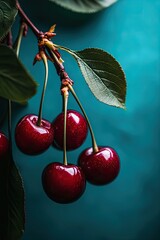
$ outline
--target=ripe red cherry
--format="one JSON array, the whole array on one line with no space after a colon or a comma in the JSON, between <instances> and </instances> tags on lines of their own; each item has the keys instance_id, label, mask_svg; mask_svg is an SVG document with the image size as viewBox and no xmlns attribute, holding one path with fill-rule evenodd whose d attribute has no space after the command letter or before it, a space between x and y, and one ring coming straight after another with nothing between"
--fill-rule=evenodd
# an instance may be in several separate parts
<instances>
[{"instance_id":1,"label":"ripe red cherry","mask_svg":"<svg viewBox=\"0 0 160 240\"><path fill-rule=\"evenodd\" d=\"M84 117L78 112L74 110L69 110L67 111L66 130L66 149L69 150L73 150L81 146L85 139L86 139L88 131L88 126L86 121ZM53 146L55 146L61 149L63 149L63 142L64 118L64 113L60 113L57 117L53 122L54 134L54 139Z\"/></svg>"},{"instance_id":2,"label":"ripe red cherry","mask_svg":"<svg viewBox=\"0 0 160 240\"><path fill-rule=\"evenodd\" d=\"M0 158L6 154L9 148L9 142L7 138L4 134L0 132Z\"/></svg>"},{"instance_id":3,"label":"ripe red cherry","mask_svg":"<svg viewBox=\"0 0 160 240\"><path fill-rule=\"evenodd\" d=\"M57 162L56 162L48 164L43 171L42 176L42 182L43 188L48 197L52 200L58 203L70 203L80 198L83 193L85 189L86 183L85 177L80 167L77 166L72 164L65 165Z\"/></svg>"},{"instance_id":4,"label":"ripe red cherry","mask_svg":"<svg viewBox=\"0 0 160 240\"><path fill-rule=\"evenodd\" d=\"M38 116L29 114L23 117L19 122L16 127L15 132L15 137L16 143L19 148L23 153L31 155L39 154L43 152L49 148L53 141L54 133L51 123L46 120L42 119L41 121L41 125L39 127L37 124Z\"/></svg>"},{"instance_id":5,"label":"ripe red cherry","mask_svg":"<svg viewBox=\"0 0 160 240\"><path fill-rule=\"evenodd\" d=\"M119 157L115 150L113 148L107 147L98 147L98 152L94 153L92 148L89 148L82 152L79 157L78 161L79 167L80 165L85 175L87 180L91 183L97 185L103 185L108 183L114 180L117 176L119 172L120 168L120 162Z\"/></svg>"}]
</instances>

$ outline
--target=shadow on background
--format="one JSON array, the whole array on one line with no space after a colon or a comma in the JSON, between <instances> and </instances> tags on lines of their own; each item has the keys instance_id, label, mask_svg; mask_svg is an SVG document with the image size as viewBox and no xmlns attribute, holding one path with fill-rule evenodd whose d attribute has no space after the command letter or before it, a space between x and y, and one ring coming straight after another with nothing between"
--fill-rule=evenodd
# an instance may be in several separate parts
<instances>
[{"instance_id":1,"label":"shadow on background","mask_svg":"<svg viewBox=\"0 0 160 240\"><path fill-rule=\"evenodd\" d=\"M20 1L21 4L24 8L27 14L34 20L38 19L38 23L39 22L50 24L58 23L61 27L74 28L78 27L82 27L91 21L96 21L99 17L100 19L101 15L106 14L106 10L102 10L98 12L89 14L82 13L78 13L71 11L59 6L56 4L50 1L42 0L40 2L37 0L32 1L32 5L33 4L29 10L26 1ZM75 34L77 30L78 29L75 29Z\"/></svg>"}]
</instances>

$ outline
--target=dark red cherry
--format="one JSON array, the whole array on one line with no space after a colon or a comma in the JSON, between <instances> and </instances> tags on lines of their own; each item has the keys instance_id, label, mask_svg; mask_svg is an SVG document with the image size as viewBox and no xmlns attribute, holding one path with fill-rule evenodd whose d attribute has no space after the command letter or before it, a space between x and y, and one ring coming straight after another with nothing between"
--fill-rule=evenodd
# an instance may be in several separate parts
<instances>
[{"instance_id":1,"label":"dark red cherry","mask_svg":"<svg viewBox=\"0 0 160 240\"><path fill-rule=\"evenodd\" d=\"M0 132L0 160L1 158L1 157L5 155L7 152L9 148L9 143L8 139L4 134Z\"/></svg>"},{"instance_id":2,"label":"dark red cherry","mask_svg":"<svg viewBox=\"0 0 160 240\"><path fill-rule=\"evenodd\" d=\"M19 148L23 153L31 155L39 154L47 150L52 143L53 142L54 132L52 125L49 121L43 119L41 120L41 124L39 127L37 124L38 116L29 114L29 115L24 116L19 122L16 127L15 132L15 137L16 143Z\"/></svg>"},{"instance_id":3,"label":"dark red cherry","mask_svg":"<svg viewBox=\"0 0 160 240\"><path fill-rule=\"evenodd\" d=\"M86 138L87 136L88 130L88 126L86 121L84 117L78 112L74 110L68 110L67 113L66 133L66 149L69 150L73 150L81 146ZM54 132L54 139L53 146L55 146L58 148L63 149L63 140L64 120L64 113L60 113L57 117L53 122Z\"/></svg>"},{"instance_id":4,"label":"dark red cherry","mask_svg":"<svg viewBox=\"0 0 160 240\"><path fill-rule=\"evenodd\" d=\"M91 183L97 185L103 185L108 183L114 180L117 176L119 172L120 168L120 162L119 157L115 150L113 148L107 147L98 147L99 151L94 153L92 148L89 148L82 152L79 157L78 161L78 165L81 166L82 169L85 175L87 180Z\"/></svg>"},{"instance_id":5,"label":"dark red cherry","mask_svg":"<svg viewBox=\"0 0 160 240\"><path fill-rule=\"evenodd\" d=\"M48 197L52 200L58 203L70 203L80 198L83 193L85 189L86 184L85 177L80 167L77 166L72 164L65 165L57 162L56 162L48 164L43 171L42 176L42 182L43 188Z\"/></svg>"}]
</instances>

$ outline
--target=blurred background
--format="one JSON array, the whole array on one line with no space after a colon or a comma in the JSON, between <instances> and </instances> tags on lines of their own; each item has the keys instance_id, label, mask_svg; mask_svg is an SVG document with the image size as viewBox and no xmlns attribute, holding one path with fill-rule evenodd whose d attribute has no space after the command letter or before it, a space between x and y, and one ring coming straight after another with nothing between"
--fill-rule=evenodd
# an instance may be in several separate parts
<instances>
[{"instance_id":1,"label":"blurred background","mask_svg":"<svg viewBox=\"0 0 160 240\"><path fill-rule=\"evenodd\" d=\"M39 29L45 32L52 24L57 24L56 30L57 36L53 39L55 43L76 50L81 50L88 47L95 47L103 49L113 55L120 63L126 75L127 83L126 111L105 105L97 100L90 91L74 59L67 53L61 51L66 70L74 82L75 89L87 113L93 128L98 144L113 147L119 154L121 161L121 170L115 181L103 187L99 187L88 184L84 195L75 203L64 205L55 203L46 196L41 186L41 175L44 168L48 163L55 161L62 161L63 153L51 147L47 152L35 157L25 155L19 151L14 142L14 158L24 180L26 208L26 228L23 240L83 240L160 240L160 126L159 122L160 112L160 73L159 69L160 61L160 0L120 0L111 6L96 13L88 14L76 13L62 8L47 0L35 0L31 2L20 1L26 12ZM41 93L44 73L43 64L38 62L33 68L32 63L37 50L37 41L30 29L27 36L22 43L20 57L22 61L39 85L37 94L31 99L26 107L14 106L13 119L13 135L16 123L24 115L30 113L38 114L39 101ZM49 79L44 105L43 117L51 121L60 113L62 108L60 90L60 83L52 64L50 64ZM90 134L87 139L79 149L68 152L68 161L75 164L81 151L91 145ZM80 111L74 99L70 96L69 103L69 108Z\"/></svg>"}]
</instances>

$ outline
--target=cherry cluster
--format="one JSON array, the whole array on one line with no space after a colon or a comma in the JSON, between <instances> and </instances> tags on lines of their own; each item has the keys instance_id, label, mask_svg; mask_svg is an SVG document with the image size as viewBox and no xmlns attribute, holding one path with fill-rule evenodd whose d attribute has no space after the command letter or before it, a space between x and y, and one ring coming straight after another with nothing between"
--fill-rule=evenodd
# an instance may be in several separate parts
<instances>
[{"instance_id":1,"label":"cherry cluster","mask_svg":"<svg viewBox=\"0 0 160 240\"><path fill-rule=\"evenodd\" d=\"M51 123L43 118L38 125L38 116L31 114L25 116L17 123L15 130L15 140L18 147L23 153L30 155L35 155L40 154L47 150L51 146L63 151L64 151L64 160L63 164L59 162L52 162L45 167L42 174L42 184L45 192L49 198L58 203L69 203L79 199L82 194L84 193L86 185L86 180L92 184L99 185L107 184L114 180L119 173L120 165L119 157L114 148L98 146L94 143L93 146L83 151L78 158L77 165L67 163L66 156L66 151L70 151L79 148L84 142L88 133L88 125L90 129L90 124L86 118L79 112L75 110L70 109L66 111L66 117L65 115L65 111L60 113ZM9 145L8 140L4 134L0 133L0 157L6 154Z\"/></svg>"},{"instance_id":2,"label":"cherry cluster","mask_svg":"<svg viewBox=\"0 0 160 240\"><path fill-rule=\"evenodd\" d=\"M69 203L79 199L85 190L86 184L86 180L92 184L97 185L103 185L112 182L118 175L120 167L120 163L119 156L113 148L106 146L98 146L96 142L92 128L84 109L72 86L73 82L65 71L64 67L62 63L63 61L56 45L50 40L55 34L54 32L55 26L54 24L47 33L39 33L38 42L39 51L34 60L34 64L42 59L45 67L45 77L43 89L40 101L39 111L39 115L29 114L23 117L17 124L15 130L15 140L18 147L24 154L33 155L41 154L51 146L63 151L63 163L57 162L52 162L45 167L42 174L42 185L45 192L49 198L58 203ZM42 107L47 84L48 74L48 59L54 64L61 81L61 92L63 100L63 111L51 122L50 122L42 117ZM89 129L92 141L92 147L85 149L78 157L77 165L73 164L67 162L67 152L78 148L85 142ZM0 133L0 158L5 155L9 147L9 142L4 134ZM82 113L72 109L68 109L67 104L70 91L80 107Z\"/></svg>"},{"instance_id":3,"label":"cherry cluster","mask_svg":"<svg viewBox=\"0 0 160 240\"><path fill-rule=\"evenodd\" d=\"M53 162L46 166L42 174L42 183L44 190L48 196L50 198L54 201L60 203L69 203L78 199L84 192L86 184L86 180L91 183L97 185L104 185L114 180L118 174L120 166L119 158L115 150L109 147L103 147L101 145L95 153L92 147L85 150L80 154L77 165L71 164L64 164L57 162ZM63 151L64 115L62 111L51 124L48 120L42 119L40 127L37 123L38 116L29 114L23 117L18 123L15 130L15 136L16 144L23 153L31 155L39 154L48 149L50 145ZM81 146L87 137L88 129L88 123L80 112L73 110L67 110L66 139L66 150L73 150ZM0 132L0 158L6 153L9 145L8 140L4 134ZM25 138L25 142L21 140Z\"/></svg>"}]
</instances>

